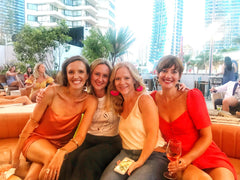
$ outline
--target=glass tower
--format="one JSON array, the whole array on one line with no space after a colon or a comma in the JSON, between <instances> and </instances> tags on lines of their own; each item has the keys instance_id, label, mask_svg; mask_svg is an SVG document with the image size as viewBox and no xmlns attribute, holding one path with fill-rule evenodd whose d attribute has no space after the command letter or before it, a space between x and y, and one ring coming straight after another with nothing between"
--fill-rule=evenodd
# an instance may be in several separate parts
<instances>
[{"instance_id":1,"label":"glass tower","mask_svg":"<svg viewBox=\"0 0 240 180\"><path fill-rule=\"evenodd\" d=\"M234 40L236 37L240 37L240 1L238 0L206 0L205 3L205 27L211 31L212 32L211 37L211 41L207 42L206 45L206 50L208 50L212 48L216 51L217 50L232 48L238 47Z\"/></svg>"},{"instance_id":2,"label":"glass tower","mask_svg":"<svg viewBox=\"0 0 240 180\"><path fill-rule=\"evenodd\" d=\"M4 44L6 41L11 40L12 36L13 35L19 32L23 26L25 22L25 4L24 0L1 0L0 3L0 38L1 44Z\"/></svg>"},{"instance_id":3,"label":"glass tower","mask_svg":"<svg viewBox=\"0 0 240 180\"><path fill-rule=\"evenodd\" d=\"M152 37L151 41L149 61L153 63L161 58L162 56L170 54L175 55L179 55L180 51L181 38L182 34L183 14L183 0L154 0L153 11Z\"/></svg>"}]
</instances>

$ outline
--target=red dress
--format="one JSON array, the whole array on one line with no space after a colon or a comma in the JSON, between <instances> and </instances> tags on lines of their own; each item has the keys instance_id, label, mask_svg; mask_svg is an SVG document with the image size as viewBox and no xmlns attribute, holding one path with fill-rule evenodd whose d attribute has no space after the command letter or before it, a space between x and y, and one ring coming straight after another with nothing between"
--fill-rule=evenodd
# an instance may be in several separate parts
<instances>
[{"instance_id":1,"label":"red dress","mask_svg":"<svg viewBox=\"0 0 240 180\"><path fill-rule=\"evenodd\" d=\"M180 140L182 143L182 155L184 155L191 150L195 143L199 137L199 130L207 127L211 125L210 117L209 117L206 105L205 100L201 92L197 89L193 89L188 91L187 98L187 110L175 120L172 122L168 122L159 116L159 126L164 139L168 142L170 139L174 138ZM227 157L213 141L203 154L191 163L201 169L215 168L220 167L224 167L230 170L234 175L236 180L237 178L236 173L234 168ZM156 91L150 93L155 101L155 97Z\"/></svg>"}]
</instances>

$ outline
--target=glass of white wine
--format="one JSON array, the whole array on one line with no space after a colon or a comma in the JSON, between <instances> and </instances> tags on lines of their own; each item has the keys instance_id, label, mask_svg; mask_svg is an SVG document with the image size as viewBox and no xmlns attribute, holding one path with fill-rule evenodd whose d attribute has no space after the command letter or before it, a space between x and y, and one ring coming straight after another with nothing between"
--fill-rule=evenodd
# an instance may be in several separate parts
<instances>
[{"instance_id":1,"label":"glass of white wine","mask_svg":"<svg viewBox=\"0 0 240 180\"><path fill-rule=\"evenodd\" d=\"M174 139L170 139L167 145L166 152L167 158L171 161L178 161L178 160L181 156L182 152L182 148L181 141ZM168 172L164 172L164 174L163 174L165 178L170 179L177 179L177 175L178 174L174 173L167 171Z\"/></svg>"},{"instance_id":2,"label":"glass of white wine","mask_svg":"<svg viewBox=\"0 0 240 180\"><path fill-rule=\"evenodd\" d=\"M3 180L7 180L8 178L8 172L12 167L11 163L12 161L12 153L11 149L7 148L2 148L4 149L0 149L0 179Z\"/></svg>"}]
</instances>

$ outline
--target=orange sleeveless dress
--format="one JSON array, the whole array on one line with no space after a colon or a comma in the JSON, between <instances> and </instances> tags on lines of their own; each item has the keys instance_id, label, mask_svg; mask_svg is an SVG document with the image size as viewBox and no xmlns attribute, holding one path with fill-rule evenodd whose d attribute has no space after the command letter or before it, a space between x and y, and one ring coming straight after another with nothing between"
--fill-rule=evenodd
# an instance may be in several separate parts
<instances>
[{"instance_id":1,"label":"orange sleeveless dress","mask_svg":"<svg viewBox=\"0 0 240 180\"><path fill-rule=\"evenodd\" d=\"M65 145L73 136L80 121L82 113L77 114L66 117L61 117L54 112L51 108L52 107L48 107L44 113L39 123L39 125L28 138L24 143L24 145L22 151L23 154L26 158L27 151L31 144L37 140L40 139L46 139L51 143L57 148L59 148Z\"/></svg>"}]
</instances>

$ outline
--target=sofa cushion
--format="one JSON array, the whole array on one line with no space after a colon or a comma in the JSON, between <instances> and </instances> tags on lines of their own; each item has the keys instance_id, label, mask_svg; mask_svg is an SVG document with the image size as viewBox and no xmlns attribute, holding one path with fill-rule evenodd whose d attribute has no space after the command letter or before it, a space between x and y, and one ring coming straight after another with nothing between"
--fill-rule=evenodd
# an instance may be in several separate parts
<instances>
[{"instance_id":1,"label":"sofa cushion","mask_svg":"<svg viewBox=\"0 0 240 180\"><path fill-rule=\"evenodd\" d=\"M20 162L19 166L16 170L15 174L20 177L23 178L25 177L30 166L30 162L27 162L24 156L21 154L20 158ZM12 150L12 154L13 153L15 149L17 144L18 138L7 138L5 139L0 139L0 149L3 149L8 148Z\"/></svg>"},{"instance_id":2,"label":"sofa cushion","mask_svg":"<svg viewBox=\"0 0 240 180\"><path fill-rule=\"evenodd\" d=\"M214 142L218 145L223 152L225 152L228 157L232 158L236 158L240 159L240 126L235 125L219 124L212 124L212 130L213 138Z\"/></svg>"}]
</instances>

